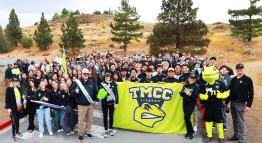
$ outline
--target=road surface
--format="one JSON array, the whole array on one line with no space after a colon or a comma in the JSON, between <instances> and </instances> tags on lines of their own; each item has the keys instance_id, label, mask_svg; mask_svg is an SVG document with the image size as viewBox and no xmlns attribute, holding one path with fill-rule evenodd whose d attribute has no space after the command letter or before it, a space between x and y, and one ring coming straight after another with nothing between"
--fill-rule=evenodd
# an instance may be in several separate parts
<instances>
[{"instance_id":1,"label":"road surface","mask_svg":"<svg viewBox=\"0 0 262 143\"><path fill-rule=\"evenodd\" d=\"M191 140L192 141L184 139L184 135L168 134L157 134L138 132L126 130L118 129L116 129L116 135L105 139L101 137L104 131L102 121L102 115L101 110L97 109L95 110L94 111L94 123L92 129L92 133L95 137L92 139L84 138L84 143L201 143L203 142L199 131L195 139ZM22 119L21 123L20 124L20 131L24 134L24 138L18 138L16 142L23 143L73 143L78 142L78 137L76 132L74 135L66 136L65 134L61 133L55 133L54 136L49 136L46 130L47 130L45 127L45 130L44 137L40 139L38 136L38 132L36 131L31 134L27 133L26 131L28 124L28 123L27 119ZM11 136L11 129L10 127L5 130L6 131L1 131L0 134L0 142L3 143L9 143L13 142Z\"/></svg>"}]
</instances>

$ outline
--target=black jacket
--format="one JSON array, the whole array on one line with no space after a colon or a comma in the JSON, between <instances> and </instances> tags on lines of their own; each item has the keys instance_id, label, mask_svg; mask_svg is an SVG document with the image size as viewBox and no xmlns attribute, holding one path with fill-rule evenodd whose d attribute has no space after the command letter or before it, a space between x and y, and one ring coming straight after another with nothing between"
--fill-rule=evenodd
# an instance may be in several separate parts
<instances>
[{"instance_id":1,"label":"black jacket","mask_svg":"<svg viewBox=\"0 0 262 143\"><path fill-rule=\"evenodd\" d=\"M179 78L179 82L184 82L188 79L188 75L190 74L186 73L184 74L182 74Z\"/></svg>"},{"instance_id":2,"label":"black jacket","mask_svg":"<svg viewBox=\"0 0 262 143\"><path fill-rule=\"evenodd\" d=\"M52 88L51 93L51 98L50 102L56 105L62 106L60 105L62 105L61 102L62 99L61 92L58 88L57 91L54 91Z\"/></svg>"},{"instance_id":3,"label":"black jacket","mask_svg":"<svg viewBox=\"0 0 262 143\"><path fill-rule=\"evenodd\" d=\"M196 99L199 94L199 86L198 88L197 84L188 84L187 86L186 84L180 92L181 97L183 97L183 102L184 106L186 104L192 104L190 103L195 104L196 104ZM190 92L191 94L191 96L187 95L187 92Z\"/></svg>"},{"instance_id":4,"label":"black jacket","mask_svg":"<svg viewBox=\"0 0 262 143\"><path fill-rule=\"evenodd\" d=\"M143 78L138 82L143 83L153 83L153 78L152 77L149 79L148 80L145 76L145 78Z\"/></svg>"},{"instance_id":5,"label":"black jacket","mask_svg":"<svg viewBox=\"0 0 262 143\"><path fill-rule=\"evenodd\" d=\"M179 81L175 78L172 78L168 77L164 79L163 78L163 82L170 83L174 83Z\"/></svg>"},{"instance_id":6,"label":"black jacket","mask_svg":"<svg viewBox=\"0 0 262 143\"><path fill-rule=\"evenodd\" d=\"M34 97L33 98L34 100L39 101L45 102L48 103L52 103L51 91L49 89L45 89L43 92L41 89L38 89L35 93ZM48 98L48 101L44 101L43 98L44 97ZM39 109L40 105L38 104L36 104L36 108ZM45 106L42 108L46 109L44 108L49 108Z\"/></svg>"},{"instance_id":7,"label":"black jacket","mask_svg":"<svg viewBox=\"0 0 262 143\"><path fill-rule=\"evenodd\" d=\"M32 90L31 88L27 88L25 92L25 96L27 101L26 104L26 108L34 108L35 110L36 106L34 102L33 104L31 101L31 99L32 101L36 93L37 89Z\"/></svg>"},{"instance_id":8,"label":"black jacket","mask_svg":"<svg viewBox=\"0 0 262 143\"><path fill-rule=\"evenodd\" d=\"M98 89L97 84L95 80L91 78L87 78L89 79L86 82L82 79L80 79L81 82L93 100L94 101L98 101L97 97ZM75 100L78 106L79 105L89 105L92 103L89 103L89 102L81 90L80 87L78 87L77 83L75 83L71 86L73 86L71 93L75 98ZM79 92L78 94L75 92L76 88L79 88Z\"/></svg>"},{"instance_id":9,"label":"black jacket","mask_svg":"<svg viewBox=\"0 0 262 143\"><path fill-rule=\"evenodd\" d=\"M61 104L66 107L67 106L69 106L73 109L75 109L77 105L76 106L75 98L69 93L71 92L66 92L62 91L61 94Z\"/></svg>"},{"instance_id":10,"label":"black jacket","mask_svg":"<svg viewBox=\"0 0 262 143\"><path fill-rule=\"evenodd\" d=\"M244 75L240 78L238 80L236 76L232 78L232 79L229 86L230 91L230 95L228 99L226 100L226 104L228 104L230 100L231 101L236 101L244 103L246 103L246 106L251 107L253 102L254 94L253 82L251 78L245 75Z\"/></svg>"},{"instance_id":11,"label":"black jacket","mask_svg":"<svg viewBox=\"0 0 262 143\"><path fill-rule=\"evenodd\" d=\"M5 107L7 109L12 109L10 110L15 111L17 110L17 106L16 101L14 89L13 87L7 87L6 91L5 104L6 104ZM23 106L23 100L21 90L19 87L18 89L20 93L21 103Z\"/></svg>"},{"instance_id":12,"label":"black jacket","mask_svg":"<svg viewBox=\"0 0 262 143\"><path fill-rule=\"evenodd\" d=\"M163 74L159 75L158 74L154 76L153 79L154 84L155 83L159 82L163 82L164 79L168 77L167 76Z\"/></svg>"}]
</instances>

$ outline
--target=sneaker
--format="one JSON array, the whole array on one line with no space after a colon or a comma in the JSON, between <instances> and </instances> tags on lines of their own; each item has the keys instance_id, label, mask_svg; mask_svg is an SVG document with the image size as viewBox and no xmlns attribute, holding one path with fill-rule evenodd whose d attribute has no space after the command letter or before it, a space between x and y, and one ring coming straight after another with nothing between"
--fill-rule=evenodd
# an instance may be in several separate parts
<instances>
[{"instance_id":1,"label":"sneaker","mask_svg":"<svg viewBox=\"0 0 262 143\"><path fill-rule=\"evenodd\" d=\"M85 133L84 135L89 138L92 139L94 137L92 136L94 135Z\"/></svg>"},{"instance_id":2,"label":"sneaker","mask_svg":"<svg viewBox=\"0 0 262 143\"><path fill-rule=\"evenodd\" d=\"M234 136L231 137L226 140L229 141L238 141L240 139L238 137Z\"/></svg>"},{"instance_id":3,"label":"sneaker","mask_svg":"<svg viewBox=\"0 0 262 143\"><path fill-rule=\"evenodd\" d=\"M52 136L53 136L53 132L50 132L49 135Z\"/></svg>"},{"instance_id":4,"label":"sneaker","mask_svg":"<svg viewBox=\"0 0 262 143\"><path fill-rule=\"evenodd\" d=\"M18 140L16 138L16 136L12 136L13 141L14 141Z\"/></svg>"},{"instance_id":5,"label":"sneaker","mask_svg":"<svg viewBox=\"0 0 262 143\"><path fill-rule=\"evenodd\" d=\"M62 132L63 130L62 129L58 129L57 132L58 133Z\"/></svg>"},{"instance_id":6,"label":"sneaker","mask_svg":"<svg viewBox=\"0 0 262 143\"><path fill-rule=\"evenodd\" d=\"M70 133L72 135L75 133L73 129Z\"/></svg>"},{"instance_id":7,"label":"sneaker","mask_svg":"<svg viewBox=\"0 0 262 143\"><path fill-rule=\"evenodd\" d=\"M227 126L223 127L224 131L227 131L227 127L225 127Z\"/></svg>"},{"instance_id":8,"label":"sneaker","mask_svg":"<svg viewBox=\"0 0 262 143\"><path fill-rule=\"evenodd\" d=\"M43 133L39 133L39 138L43 138Z\"/></svg>"},{"instance_id":9,"label":"sneaker","mask_svg":"<svg viewBox=\"0 0 262 143\"><path fill-rule=\"evenodd\" d=\"M191 134L190 134L188 139L192 140L193 138L194 140L194 133L193 133Z\"/></svg>"},{"instance_id":10,"label":"sneaker","mask_svg":"<svg viewBox=\"0 0 262 143\"><path fill-rule=\"evenodd\" d=\"M212 138L208 137L206 141L207 143L211 143L212 142Z\"/></svg>"},{"instance_id":11,"label":"sneaker","mask_svg":"<svg viewBox=\"0 0 262 143\"><path fill-rule=\"evenodd\" d=\"M23 137L24 136L20 133L22 132L18 132L15 134L19 137Z\"/></svg>"},{"instance_id":12,"label":"sneaker","mask_svg":"<svg viewBox=\"0 0 262 143\"><path fill-rule=\"evenodd\" d=\"M79 136L79 142L83 142L83 136Z\"/></svg>"},{"instance_id":13,"label":"sneaker","mask_svg":"<svg viewBox=\"0 0 262 143\"><path fill-rule=\"evenodd\" d=\"M75 134L74 133L74 131L73 131L66 133L67 136Z\"/></svg>"},{"instance_id":14,"label":"sneaker","mask_svg":"<svg viewBox=\"0 0 262 143\"><path fill-rule=\"evenodd\" d=\"M103 135L104 138L107 138L109 134L109 131L107 129Z\"/></svg>"},{"instance_id":15,"label":"sneaker","mask_svg":"<svg viewBox=\"0 0 262 143\"><path fill-rule=\"evenodd\" d=\"M185 135L185 139L189 139L189 136L191 135L187 134Z\"/></svg>"},{"instance_id":16,"label":"sneaker","mask_svg":"<svg viewBox=\"0 0 262 143\"><path fill-rule=\"evenodd\" d=\"M220 139L219 138L218 143L224 143L224 139Z\"/></svg>"},{"instance_id":17,"label":"sneaker","mask_svg":"<svg viewBox=\"0 0 262 143\"><path fill-rule=\"evenodd\" d=\"M112 129L109 129L109 134L110 136L114 136L114 133Z\"/></svg>"}]
</instances>

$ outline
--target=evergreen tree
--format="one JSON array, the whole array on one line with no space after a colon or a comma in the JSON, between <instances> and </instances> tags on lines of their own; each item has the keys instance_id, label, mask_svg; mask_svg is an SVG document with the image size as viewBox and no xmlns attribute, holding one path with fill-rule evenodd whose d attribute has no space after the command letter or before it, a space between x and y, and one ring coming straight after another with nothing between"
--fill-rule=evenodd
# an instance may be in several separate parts
<instances>
[{"instance_id":1,"label":"evergreen tree","mask_svg":"<svg viewBox=\"0 0 262 143\"><path fill-rule=\"evenodd\" d=\"M12 45L17 46L18 42L21 40L22 36L22 31L20 27L20 23L14 9L12 9L10 14L9 17L9 22L6 27L5 32L7 39L10 43Z\"/></svg>"},{"instance_id":2,"label":"evergreen tree","mask_svg":"<svg viewBox=\"0 0 262 143\"><path fill-rule=\"evenodd\" d=\"M101 12L97 10L92 13L96 15L101 15Z\"/></svg>"},{"instance_id":3,"label":"evergreen tree","mask_svg":"<svg viewBox=\"0 0 262 143\"><path fill-rule=\"evenodd\" d=\"M142 32L138 32L142 29L143 29L143 26L138 23L138 21L140 17L135 7L129 5L129 1L127 0L122 0L121 5L119 8L119 11L115 12L113 16L114 21L115 22L110 24L111 30L112 28L111 32L113 35L114 36L110 39L118 43L123 43L124 50L125 52L127 48L129 43L132 41L130 40L134 40L138 41L138 38L142 37Z\"/></svg>"},{"instance_id":4,"label":"evergreen tree","mask_svg":"<svg viewBox=\"0 0 262 143\"><path fill-rule=\"evenodd\" d=\"M73 15L69 15L69 17L66 23L67 24L62 24L61 28L62 34L60 38L61 38L60 46L62 51L63 47L65 49L66 53L68 53L74 55L81 50L79 49L85 46L84 45L85 40L81 31L82 30L78 28L78 24L76 19Z\"/></svg>"},{"instance_id":5,"label":"evergreen tree","mask_svg":"<svg viewBox=\"0 0 262 143\"><path fill-rule=\"evenodd\" d=\"M61 14L62 17L65 17L69 15L70 13L70 11L65 8L63 8Z\"/></svg>"},{"instance_id":6,"label":"evergreen tree","mask_svg":"<svg viewBox=\"0 0 262 143\"><path fill-rule=\"evenodd\" d=\"M1 26L0 27L0 53L9 52L11 50L10 47L10 46L7 40L6 39L4 32Z\"/></svg>"},{"instance_id":7,"label":"evergreen tree","mask_svg":"<svg viewBox=\"0 0 262 143\"><path fill-rule=\"evenodd\" d=\"M210 40L204 37L208 33L208 29L204 22L196 19L197 13L198 8L192 8L193 4L192 0L163 0L161 8L162 12L158 16L159 23L154 26L153 30L153 34L148 37L148 42L150 45L150 51L155 52L156 50L161 51L161 47L170 46L175 46L179 50L191 52L197 49L201 49L201 53L205 52L204 46L208 46ZM185 49L190 48L192 49ZM152 54L158 54L154 53Z\"/></svg>"},{"instance_id":8,"label":"evergreen tree","mask_svg":"<svg viewBox=\"0 0 262 143\"><path fill-rule=\"evenodd\" d=\"M35 31L34 35L34 39L37 45L41 50L45 50L49 48L48 47L53 43L52 37L53 39L53 35L51 34L51 30L49 26L47 21L44 16L44 14L43 12L39 23L36 30Z\"/></svg>"},{"instance_id":9,"label":"evergreen tree","mask_svg":"<svg viewBox=\"0 0 262 143\"><path fill-rule=\"evenodd\" d=\"M230 10L229 9L228 14L231 15L231 19L229 20L231 27L232 35L235 36L240 37L245 40L249 42L251 42L252 38L257 37L262 35L262 20L261 15L262 17L262 11L261 7L257 7L256 4L259 0L250 0L250 5L248 9L234 10Z\"/></svg>"},{"instance_id":10,"label":"evergreen tree","mask_svg":"<svg viewBox=\"0 0 262 143\"><path fill-rule=\"evenodd\" d=\"M55 13L52 18L52 20L56 20L60 19L60 15L57 13Z\"/></svg>"}]
</instances>

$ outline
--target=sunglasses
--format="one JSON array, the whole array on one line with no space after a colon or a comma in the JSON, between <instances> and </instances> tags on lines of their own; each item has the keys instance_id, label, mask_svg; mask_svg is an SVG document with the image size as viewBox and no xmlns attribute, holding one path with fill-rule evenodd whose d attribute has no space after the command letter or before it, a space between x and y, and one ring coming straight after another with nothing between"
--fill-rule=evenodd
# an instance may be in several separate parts
<instances>
[{"instance_id":1,"label":"sunglasses","mask_svg":"<svg viewBox=\"0 0 262 143\"><path fill-rule=\"evenodd\" d=\"M81 73L84 75L89 75L89 73Z\"/></svg>"}]
</instances>

